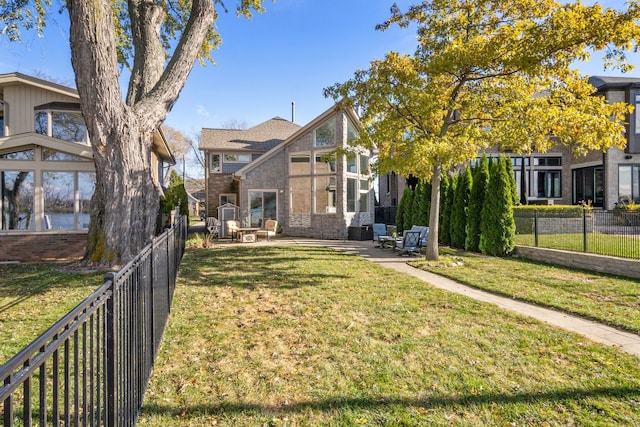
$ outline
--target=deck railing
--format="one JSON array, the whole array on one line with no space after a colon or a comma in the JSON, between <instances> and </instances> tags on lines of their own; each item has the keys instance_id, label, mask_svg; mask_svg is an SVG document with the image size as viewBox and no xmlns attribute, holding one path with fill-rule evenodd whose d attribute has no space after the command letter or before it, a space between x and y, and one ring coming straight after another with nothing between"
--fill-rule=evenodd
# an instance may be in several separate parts
<instances>
[{"instance_id":1,"label":"deck railing","mask_svg":"<svg viewBox=\"0 0 640 427\"><path fill-rule=\"evenodd\" d=\"M156 238L133 260L118 272L106 275L102 285L79 305L6 363L0 367L0 417L3 426L101 426L114 427L135 425L170 309L178 270L184 251L187 228L186 218L180 218L175 225Z\"/></svg>"}]
</instances>

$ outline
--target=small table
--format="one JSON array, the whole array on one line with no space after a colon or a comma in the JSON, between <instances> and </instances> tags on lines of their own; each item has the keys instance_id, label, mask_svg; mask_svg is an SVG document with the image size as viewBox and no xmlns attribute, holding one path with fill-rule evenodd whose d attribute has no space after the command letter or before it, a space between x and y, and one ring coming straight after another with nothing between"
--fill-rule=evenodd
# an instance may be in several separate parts
<instances>
[{"instance_id":1,"label":"small table","mask_svg":"<svg viewBox=\"0 0 640 427\"><path fill-rule=\"evenodd\" d=\"M244 228L239 228L238 231L238 240L243 243L256 242L257 240L257 232L260 228L246 227Z\"/></svg>"},{"instance_id":2,"label":"small table","mask_svg":"<svg viewBox=\"0 0 640 427\"><path fill-rule=\"evenodd\" d=\"M391 236L379 236L378 239L379 245L380 243L380 249L384 249L388 243L389 247L393 247L395 242L396 238L395 238Z\"/></svg>"}]
</instances>

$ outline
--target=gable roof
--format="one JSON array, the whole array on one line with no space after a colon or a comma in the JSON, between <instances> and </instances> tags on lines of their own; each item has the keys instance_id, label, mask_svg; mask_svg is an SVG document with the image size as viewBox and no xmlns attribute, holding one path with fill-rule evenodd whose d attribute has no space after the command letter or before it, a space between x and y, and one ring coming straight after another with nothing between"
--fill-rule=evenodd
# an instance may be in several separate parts
<instances>
[{"instance_id":1,"label":"gable roof","mask_svg":"<svg viewBox=\"0 0 640 427\"><path fill-rule=\"evenodd\" d=\"M334 115L339 111L344 110L347 115L354 125L360 128L360 122L359 118L354 110L350 108L344 108L339 104L335 104L309 123L288 137L283 143L276 146L264 154L254 161L248 164L237 171L233 176L243 178L245 174L264 162L289 145L296 141L299 137L308 132L310 132L330 117Z\"/></svg>"},{"instance_id":2,"label":"gable roof","mask_svg":"<svg viewBox=\"0 0 640 427\"><path fill-rule=\"evenodd\" d=\"M245 130L225 129L202 129L199 147L200 150L226 150L260 152L265 152L282 143L291 135L301 128L301 126L279 117L275 117L251 128Z\"/></svg>"}]
</instances>

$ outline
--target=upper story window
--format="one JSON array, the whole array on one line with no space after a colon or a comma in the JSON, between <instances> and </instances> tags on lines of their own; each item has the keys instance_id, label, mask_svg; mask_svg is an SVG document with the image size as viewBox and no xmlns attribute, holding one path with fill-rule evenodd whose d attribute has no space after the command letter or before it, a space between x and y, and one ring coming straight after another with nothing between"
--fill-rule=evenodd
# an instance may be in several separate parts
<instances>
[{"instance_id":1,"label":"upper story window","mask_svg":"<svg viewBox=\"0 0 640 427\"><path fill-rule=\"evenodd\" d=\"M634 102L635 110L634 108L635 122L635 134L640 134L640 109L639 111L640 105L640 94L636 94L634 98Z\"/></svg>"},{"instance_id":2,"label":"upper story window","mask_svg":"<svg viewBox=\"0 0 640 427\"><path fill-rule=\"evenodd\" d=\"M323 124L319 127L315 129L314 134L314 147L320 147L331 146L335 145L335 138L336 134L335 127L335 120L329 120Z\"/></svg>"},{"instance_id":3,"label":"upper story window","mask_svg":"<svg viewBox=\"0 0 640 427\"><path fill-rule=\"evenodd\" d=\"M359 136L356 126L349 120L347 122L347 142L351 142L357 139Z\"/></svg>"},{"instance_id":4,"label":"upper story window","mask_svg":"<svg viewBox=\"0 0 640 427\"><path fill-rule=\"evenodd\" d=\"M59 103L53 103L35 108L35 132L44 135L70 142L83 143L88 144L88 136L86 124L78 107L74 108L75 104L70 105Z\"/></svg>"},{"instance_id":5,"label":"upper story window","mask_svg":"<svg viewBox=\"0 0 640 427\"><path fill-rule=\"evenodd\" d=\"M251 160L250 154L225 154L224 157L224 162L249 163Z\"/></svg>"},{"instance_id":6,"label":"upper story window","mask_svg":"<svg viewBox=\"0 0 640 427\"><path fill-rule=\"evenodd\" d=\"M308 175L311 173L310 162L310 158L309 154L295 154L290 156L290 175Z\"/></svg>"},{"instance_id":7,"label":"upper story window","mask_svg":"<svg viewBox=\"0 0 640 427\"><path fill-rule=\"evenodd\" d=\"M209 165L210 167L210 172L215 173L220 173L221 169L220 154L211 154L209 159L210 159Z\"/></svg>"},{"instance_id":8,"label":"upper story window","mask_svg":"<svg viewBox=\"0 0 640 427\"><path fill-rule=\"evenodd\" d=\"M35 160L35 153L34 149L28 149L26 150L17 151L3 154L0 154L0 159L7 160Z\"/></svg>"},{"instance_id":9,"label":"upper story window","mask_svg":"<svg viewBox=\"0 0 640 427\"><path fill-rule=\"evenodd\" d=\"M535 157L534 160L534 166L562 166L561 157Z\"/></svg>"}]
</instances>

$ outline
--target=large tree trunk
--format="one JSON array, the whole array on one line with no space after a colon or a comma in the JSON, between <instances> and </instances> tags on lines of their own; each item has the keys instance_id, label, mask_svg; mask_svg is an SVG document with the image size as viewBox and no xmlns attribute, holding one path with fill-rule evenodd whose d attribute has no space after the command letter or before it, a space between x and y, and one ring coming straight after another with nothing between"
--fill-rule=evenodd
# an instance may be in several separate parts
<instances>
[{"instance_id":1,"label":"large tree trunk","mask_svg":"<svg viewBox=\"0 0 640 427\"><path fill-rule=\"evenodd\" d=\"M439 249L438 245L439 235L438 231L439 229L440 192L441 174L441 168L440 164L435 164L433 167L431 202L429 225L429 231L426 252L425 256L427 260L433 260L435 261L439 259Z\"/></svg>"},{"instance_id":2,"label":"large tree trunk","mask_svg":"<svg viewBox=\"0 0 640 427\"><path fill-rule=\"evenodd\" d=\"M126 104L120 90L113 8L110 0L66 2L70 18L70 37L72 60L83 115L86 122L94 154L96 169L96 190L92 200L90 230L85 260L97 265L108 266L121 265L132 259L152 239L159 209L159 192L152 178L151 152L153 131L163 122L184 85L215 17L215 12L212 0L193 0L189 20L169 62L163 70L164 56L160 51L160 29L163 11L155 2L132 0L128 1L135 58Z\"/></svg>"},{"instance_id":3,"label":"large tree trunk","mask_svg":"<svg viewBox=\"0 0 640 427\"><path fill-rule=\"evenodd\" d=\"M96 165L96 189L92 199L88 247L85 260L93 264L118 265L133 258L154 237L159 204L159 192L153 181L151 173L151 135L135 126L135 117L129 117L128 133L116 134L116 140L109 144L104 152L99 152L94 157ZM112 165L122 165L117 168Z\"/></svg>"}]
</instances>

